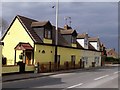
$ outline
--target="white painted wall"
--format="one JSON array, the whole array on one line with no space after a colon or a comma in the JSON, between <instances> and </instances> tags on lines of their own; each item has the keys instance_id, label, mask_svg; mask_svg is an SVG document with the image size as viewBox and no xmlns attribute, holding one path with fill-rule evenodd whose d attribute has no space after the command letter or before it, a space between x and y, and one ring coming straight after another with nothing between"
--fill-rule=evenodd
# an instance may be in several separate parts
<instances>
[{"instance_id":1,"label":"white painted wall","mask_svg":"<svg viewBox=\"0 0 120 90\"><path fill-rule=\"evenodd\" d=\"M97 51L97 42L90 42L90 43Z\"/></svg>"},{"instance_id":2,"label":"white painted wall","mask_svg":"<svg viewBox=\"0 0 120 90\"><path fill-rule=\"evenodd\" d=\"M77 41L84 49L84 39L77 39Z\"/></svg>"},{"instance_id":3,"label":"white painted wall","mask_svg":"<svg viewBox=\"0 0 120 90\"><path fill-rule=\"evenodd\" d=\"M99 51L100 50L100 46L98 42L90 42L90 43L95 49Z\"/></svg>"},{"instance_id":4,"label":"white painted wall","mask_svg":"<svg viewBox=\"0 0 120 90\"><path fill-rule=\"evenodd\" d=\"M95 57L99 57L99 63L96 63L95 66L101 66L101 52L89 51L85 50L81 50L82 54L81 52L81 57L84 57L88 58L87 61L87 65L85 62L85 68L93 67L92 66L92 62L96 61L95 60ZM81 59L82 59L83 58L81 58ZM84 61L85 61L85 60L84 59Z\"/></svg>"},{"instance_id":5,"label":"white painted wall","mask_svg":"<svg viewBox=\"0 0 120 90\"><path fill-rule=\"evenodd\" d=\"M77 39L77 41L83 48L88 49L88 39L87 42L87 46L85 43L85 39Z\"/></svg>"}]
</instances>

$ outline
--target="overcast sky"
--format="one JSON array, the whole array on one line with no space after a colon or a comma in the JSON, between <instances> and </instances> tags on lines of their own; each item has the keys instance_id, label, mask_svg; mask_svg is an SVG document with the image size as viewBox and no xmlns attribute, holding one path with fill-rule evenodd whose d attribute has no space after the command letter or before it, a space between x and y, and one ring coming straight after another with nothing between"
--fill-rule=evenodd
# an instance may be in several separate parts
<instances>
[{"instance_id":1,"label":"overcast sky","mask_svg":"<svg viewBox=\"0 0 120 90\"><path fill-rule=\"evenodd\" d=\"M116 2L60 2L59 5L59 26L62 27L64 26L65 22L64 18L67 16L71 17L72 21L72 28L78 30L76 31L80 33L84 33L86 32L92 37L97 36L95 37L99 36L101 41L109 48L116 48L117 50L118 44L118 3ZM53 10L52 6L56 4L53 2L28 2L15 2L3 2L2 5L2 16L10 25L10 23L16 15L22 15L30 18L35 19L39 21L45 21L49 20L54 26L55 24L55 7Z\"/></svg>"}]
</instances>

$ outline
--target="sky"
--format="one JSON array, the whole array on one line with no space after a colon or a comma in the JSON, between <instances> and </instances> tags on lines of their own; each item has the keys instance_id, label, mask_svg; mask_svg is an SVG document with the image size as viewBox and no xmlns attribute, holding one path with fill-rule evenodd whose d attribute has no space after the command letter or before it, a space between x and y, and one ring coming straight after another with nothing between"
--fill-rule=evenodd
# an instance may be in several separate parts
<instances>
[{"instance_id":1,"label":"sky","mask_svg":"<svg viewBox=\"0 0 120 90\"><path fill-rule=\"evenodd\" d=\"M59 14L58 25L59 27L63 27L65 24L65 17L71 17L71 21L72 21L71 25L73 29L74 29L79 33L86 33L86 32L92 37L99 37L102 43L103 42L106 46L108 48L116 48L114 49L118 50L118 3L116 2L60 2L59 5ZM40 21L45 21L49 20L54 26L55 24L55 8L51 8L57 3L53 2L15 2L12 0L13 2L6 2L3 0L2 5L2 17L9 25L10 23L16 15L20 15L24 16Z\"/></svg>"}]
</instances>

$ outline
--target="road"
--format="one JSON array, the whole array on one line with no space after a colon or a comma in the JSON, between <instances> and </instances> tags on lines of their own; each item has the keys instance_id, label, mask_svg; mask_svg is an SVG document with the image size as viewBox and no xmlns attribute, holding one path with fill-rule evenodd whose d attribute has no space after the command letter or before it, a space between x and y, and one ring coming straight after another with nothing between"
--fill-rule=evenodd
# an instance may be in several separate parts
<instances>
[{"instance_id":1,"label":"road","mask_svg":"<svg viewBox=\"0 0 120 90\"><path fill-rule=\"evenodd\" d=\"M32 88L57 88L63 90L67 90L73 88L118 88L118 79L119 75L118 73L120 72L118 68L119 67L107 67L103 68L96 69L81 71L81 70L76 72L66 73L59 74L55 75L48 76L31 79L20 80L16 81L6 82L2 83L2 87L5 88L18 88L24 90ZM22 89L23 88L25 89Z\"/></svg>"}]
</instances>

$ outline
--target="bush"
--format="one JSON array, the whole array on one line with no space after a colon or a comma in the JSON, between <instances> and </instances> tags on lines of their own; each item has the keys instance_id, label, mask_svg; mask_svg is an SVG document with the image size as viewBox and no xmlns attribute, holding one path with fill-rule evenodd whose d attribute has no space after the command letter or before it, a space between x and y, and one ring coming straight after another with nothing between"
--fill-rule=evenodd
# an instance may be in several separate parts
<instances>
[{"instance_id":1,"label":"bush","mask_svg":"<svg viewBox=\"0 0 120 90\"><path fill-rule=\"evenodd\" d=\"M105 62L111 62L116 64L116 63L120 63L119 60L120 62L120 59L118 59L111 57L106 57Z\"/></svg>"}]
</instances>

